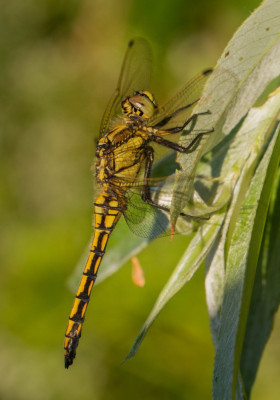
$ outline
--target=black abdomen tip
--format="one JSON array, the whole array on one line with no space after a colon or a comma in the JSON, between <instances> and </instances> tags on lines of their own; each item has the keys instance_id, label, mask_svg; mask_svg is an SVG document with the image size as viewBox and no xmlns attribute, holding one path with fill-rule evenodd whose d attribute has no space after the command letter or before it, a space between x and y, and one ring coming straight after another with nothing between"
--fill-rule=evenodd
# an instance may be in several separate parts
<instances>
[{"instance_id":1,"label":"black abdomen tip","mask_svg":"<svg viewBox=\"0 0 280 400\"><path fill-rule=\"evenodd\" d=\"M65 355L64 359L65 363L65 368L68 369L70 365L74 364L73 363L74 357L73 357L69 355Z\"/></svg>"},{"instance_id":2,"label":"black abdomen tip","mask_svg":"<svg viewBox=\"0 0 280 400\"><path fill-rule=\"evenodd\" d=\"M68 369L70 365L72 365L76 355L76 349L78 345L78 340L77 338L75 339L71 339L73 340L69 347L65 348L65 353L64 360L65 368Z\"/></svg>"}]
</instances>

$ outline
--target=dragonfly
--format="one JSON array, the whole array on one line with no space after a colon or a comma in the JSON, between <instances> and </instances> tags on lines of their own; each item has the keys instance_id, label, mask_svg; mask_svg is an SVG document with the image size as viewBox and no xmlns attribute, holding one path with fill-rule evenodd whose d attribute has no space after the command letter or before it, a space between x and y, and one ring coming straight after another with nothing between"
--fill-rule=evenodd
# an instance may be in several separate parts
<instances>
[{"instance_id":1,"label":"dragonfly","mask_svg":"<svg viewBox=\"0 0 280 400\"><path fill-rule=\"evenodd\" d=\"M152 178L153 165L155 160L155 145L181 153L186 153L192 150L198 142L202 135L210 131L201 132L194 135L187 146L183 146L174 141L164 138L180 133L190 124L198 114L192 114L193 108L198 102L203 88L212 70L208 69L195 77L164 105L159 106L154 96L149 90L151 71L151 50L147 40L140 38L135 38L129 42L123 62L117 86L110 100L102 119L95 157L95 173L98 191L94 204L94 233L89 253L71 311L65 334L64 348L65 352L65 369L73 363L80 338L86 311L101 262L110 236L121 216L124 215L129 226L136 234L156 236L166 229L166 225L162 226L159 215L168 214L170 210L170 205L158 201L156 196L160 189L161 179ZM155 217L153 226L145 225L145 214L154 213ZM199 114L208 114L207 109L206 111ZM188 216L181 212L182 217Z\"/></svg>"}]
</instances>

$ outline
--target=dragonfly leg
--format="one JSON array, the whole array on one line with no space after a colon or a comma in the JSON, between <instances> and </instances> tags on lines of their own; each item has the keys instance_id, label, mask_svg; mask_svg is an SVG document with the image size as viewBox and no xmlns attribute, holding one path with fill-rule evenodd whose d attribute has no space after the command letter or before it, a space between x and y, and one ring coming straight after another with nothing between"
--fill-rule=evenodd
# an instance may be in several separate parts
<instances>
[{"instance_id":1,"label":"dragonfly leg","mask_svg":"<svg viewBox=\"0 0 280 400\"><path fill-rule=\"evenodd\" d=\"M150 178L151 174L152 165L154 161L154 150L152 147L148 146L146 148L146 162L144 176L144 183L142 189L141 196L143 201L149 204L154 205L151 199L150 186L149 188L148 179Z\"/></svg>"},{"instance_id":2,"label":"dragonfly leg","mask_svg":"<svg viewBox=\"0 0 280 400\"><path fill-rule=\"evenodd\" d=\"M188 124L194 120L196 120L198 116L203 115L208 115L212 113L208 110L207 111L196 113L192 115L185 121L183 125L174 127L172 128L159 130L159 135L162 131L162 133L167 134L178 133L182 131ZM176 114L176 111L175 112Z\"/></svg>"},{"instance_id":3,"label":"dragonfly leg","mask_svg":"<svg viewBox=\"0 0 280 400\"><path fill-rule=\"evenodd\" d=\"M192 149L193 147L201 137L205 134L206 134L210 133L214 131L214 129L210 129L212 130L203 131L197 134L193 140L186 146L183 146L173 142L165 139L161 136L155 135L152 137L152 141L181 153L184 153ZM175 132L170 132L173 133Z\"/></svg>"},{"instance_id":4,"label":"dragonfly leg","mask_svg":"<svg viewBox=\"0 0 280 400\"><path fill-rule=\"evenodd\" d=\"M166 207L160 205L154 202L151 198L151 194L149 185L148 181L149 177L150 179L152 167L154 160L154 150L152 147L148 146L146 148L146 162L144 176L144 183L142 188L141 197L143 201L164 211L170 212L170 210Z\"/></svg>"},{"instance_id":5,"label":"dragonfly leg","mask_svg":"<svg viewBox=\"0 0 280 400\"><path fill-rule=\"evenodd\" d=\"M178 114L188 108L193 106L199 99L198 99L192 103L189 104L178 109L171 114L166 117L154 126L154 128L158 129L162 134L168 134L177 133L181 131L191 122L197 119L198 116L203 115L208 115L212 113L209 110L202 112L195 113L188 118L184 123L183 125L174 127L173 128L161 129L159 129L168 123L168 122Z\"/></svg>"},{"instance_id":6,"label":"dragonfly leg","mask_svg":"<svg viewBox=\"0 0 280 400\"><path fill-rule=\"evenodd\" d=\"M146 161L144 177L144 183L142 188L141 197L144 202L166 212L170 213L170 209L167 207L160 205L152 200L148 181L149 177L150 179L152 166L154 159L154 150L151 146L147 146L146 151ZM181 216L190 217L189 215L182 213L180 213Z\"/></svg>"},{"instance_id":7,"label":"dragonfly leg","mask_svg":"<svg viewBox=\"0 0 280 400\"><path fill-rule=\"evenodd\" d=\"M165 117L159 122L154 126L154 128L159 129L159 128L164 126L165 125L173 118L178 114L183 111L187 109L188 108L192 107L193 105L199 101L199 99L198 99L193 102L188 104L187 105L180 108L176 110L172 113ZM192 117L191 115L191 120L194 119L193 115ZM190 121L189 119L187 123L191 122ZM196 114L194 115L198 115L200 114Z\"/></svg>"},{"instance_id":8,"label":"dragonfly leg","mask_svg":"<svg viewBox=\"0 0 280 400\"><path fill-rule=\"evenodd\" d=\"M144 183L142 188L141 197L144 202L166 212L170 213L170 209L167 207L160 205L152 200L151 198L151 194L149 185L148 180L151 176L152 164L153 166L154 158L154 150L151 146L147 146L146 151L146 162L144 176ZM180 216L201 220L208 220L209 216L205 217L194 216L180 212ZM173 144L175 143L170 142Z\"/></svg>"}]
</instances>

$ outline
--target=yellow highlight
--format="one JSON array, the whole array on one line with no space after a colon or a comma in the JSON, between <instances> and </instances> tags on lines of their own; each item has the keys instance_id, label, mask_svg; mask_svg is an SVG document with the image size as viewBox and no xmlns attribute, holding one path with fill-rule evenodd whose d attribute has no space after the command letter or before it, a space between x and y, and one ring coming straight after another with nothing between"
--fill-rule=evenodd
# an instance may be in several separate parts
<instances>
[{"instance_id":1,"label":"yellow highlight","mask_svg":"<svg viewBox=\"0 0 280 400\"><path fill-rule=\"evenodd\" d=\"M94 212L96 215L101 214L105 213L104 212L104 210L102 206L98 206L98 205L94 207Z\"/></svg>"},{"instance_id":2,"label":"yellow highlight","mask_svg":"<svg viewBox=\"0 0 280 400\"><path fill-rule=\"evenodd\" d=\"M81 312L81 317L83 317L85 313L87 305L88 304L81 301L81 300L76 298L74 302L74 304L70 314L70 318L73 318L75 314L76 314L78 310L78 306L79 306L81 302L83 305Z\"/></svg>"},{"instance_id":3,"label":"yellow highlight","mask_svg":"<svg viewBox=\"0 0 280 400\"><path fill-rule=\"evenodd\" d=\"M65 333L65 335L70 335L71 337L75 337L79 336L80 333L82 328L82 325L77 323L70 320L68 324L67 329ZM66 336L65 339L64 343L64 347L67 349L69 343L71 339ZM76 327L75 328L75 329L72 328Z\"/></svg>"},{"instance_id":4,"label":"yellow highlight","mask_svg":"<svg viewBox=\"0 0 280 400\"><path fill-rule=\"evenodd\" d=\"M102 215L98 214L95 214L95 226L99 227L101 225L102 219Z\"/></svg>"},{"instance_id":5,"label":"yellow highlight","mask_svg":"<svg viewBox=\"0 0 280 400\"><path fill-rule=\"evenodd\" d=\"M83 275L81 279L79 287L77 291L77 296L84 292L85 287L86 283L89 278L87 276ZM87 295L89 296L91 292L94 282L92 279L88 287L87 291ZM97 264L100 264L100 260L99 263Z\"/></svg>"},{"instance_id":6,"label":"yellow highlight","mask_svg":"<svg viewBox=\"0 0 280 400\"><path fill-rule=\"evenodd\" d=\"M118 203L117 200L111 200L109 204L110 207L118 207Z\"/></svg>"},{"instance_id":7,"label":"yellow highlight","mask_svg":"<svg viewBox=\"0 0 280 400\"><path fill-rule=\"evenodd\" d=\"M107 232L103 237L102 239L101 246L101 251L104 251L107 243L108 241L109 236Z\"/></svg>"},{"instance_id":8,"label":"yellow highlight","mask_svg":"<svg viewBox=\"0 0 280 400\"><path fill-rule=\"evenodd\" d=\"M104 204L105 200L105 197L103 195L99 195L96 200L95 203L99 205L100 205Z\"/></svg>"},{"instance_id":9,"label":"yellow highlight","mask_svg":"<svg viewBox=\"0 0 280 400\"><path fill-rule=\"evenodd\" d=\"M117 216L119 212L113 209L109 209L108 212L107 216L108 215Z\"/></svg>"},{"instance_id":10,"label":"yellow highlight","mask_svg":"<svg viewBox=\"0 0 280 400\"><path fill-rule=\"evenodd\" d=\"M87 280L87 278L84 274L81 279L77 293L77 297L78 296L83 292L84 292L85 287Z\"/></svg>"},{"instance_id":11,"label":"yellow highlight","mask_svg":"<svg viewBox=\"0 0 280 400\"><path fill-rule=\"evenodd\" d=\"M72 330L75 323L74 321L69 320L68 325L66 331L66 333L64 334L69 335Z\"/></svg>"},{"instance_id":12,"label":"yellow highlight","mask_svg":"<svg viewBox=\"0 0 280 400\"><path fill-rule=\"evenodd\" d=\"M94 251L97 247L98 243L98 239L100 235L101 232L95 231L95 232L92 243L91 247L91 251L92 250ZM93 255L92 256L93 258Z\"/></svg>"},{"instance_id":13,"label":"yellow highlight","mask_svg":"<svg viewBox=\"0 0 280 400\"><path fill-rule=\"evenodd\" d=\"M105 227L107 228L111 228L113 225L115 221L115 216L113 215L109 215L105 217Z\"/></svg>"},{"instance_id":14,"label":"yellow highlight","mask_svg":"<svg viewBox=\"0 0 280 400\"><path fill-rule=\"evenodd\" d=\"M90 269L94 255L93 251L92 253L91 251L88 257L88 261L87 259L86 265L84 271L84 272L88 272ZM92 245L91 249L94 250L94 246Z\"/></svg>"},{"instance_id":15,"label":"yellow highlight","mask_svg":"<svg viewBox=\"0 0 280 400\"><path fill-rule=\"evenodd\" d=\"M92 260L95 255L95 254L91 252L85 267L84 272L84 273L88 273L92 268ZM96 273L97 270L99 266L101 261L101 257L99 256L96 260L93 266L94 273Z\"/></svg>"},{"instance_id":16,"label":"yellow highlight","mask_svg":"<svg viewBox=\"0 0 280 400\"><path fill-rule=\"evenodd\" d=\"M95 264L94 267L94 274L98 273L97 272L101 261L101 257L97 257L99 258L97 259Z\"/></svg>"},{"instance_id":17,"label":"yellow highlight","mask_svg":"<svg viewBox=\"0 0 280 400\"><path fill-rule=\"evenodd\" d=\"M83 306L81 314L82 318L84 317L87 306L87 303L84 303L84 306Z\"/></svg>"},{"instance_id":18,"label":"yellow highlight","mask_svg":"<svg viewBox=\"0 0 280 400\"><path fill-rule=\"evenodd\" d=\"M76 298L74 301L74 303L70 314L70 318L71 318L77 313L78 309L78 307L81 301L80 300Z\"/></svg>"},{"instance_id":19,"label":"yellow highlight","mask_svg":"<svg viewBox=\"0 0 280 400\"><path fill-rule=\"evenodd\" d=\"M91 293L94 282L92 279L91 282L89 286L88 293L89 295Z\"/></svg>"}]
</instances>

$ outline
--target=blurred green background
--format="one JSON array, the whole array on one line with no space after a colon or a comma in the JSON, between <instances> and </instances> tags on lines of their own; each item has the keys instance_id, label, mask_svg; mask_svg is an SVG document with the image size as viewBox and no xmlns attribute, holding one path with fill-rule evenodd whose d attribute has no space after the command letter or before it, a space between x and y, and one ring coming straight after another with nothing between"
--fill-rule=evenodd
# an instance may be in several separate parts
<instances>
[{"instance_id":1,"label":"blurred green background","mask_svg":"<svg viewBox=\"0 0 280 400\"><path fill-rule=\"evenodd\" d=\"M138 256L145 272L147 282L143 290L132 285L130 262L117 274L95 288L75 363L68 371L63 368L63 337L73 297L66 284L91 234L92 214L92 174L90 170L100 119L116 83L127 42L133 36L144 36L151 42L155 56L154 81L153 91L159 99L165 99L199 71L213 65L236 29L258 4L258 0L198 1L184 0L143 1L127 0L47 0L15 0L8 2L2 1L0 9L0 212L1 219L0 232L0 305L1 309L0 350L0 399L34 399L211 399L211 377L214 357L205 302L203 267L185 288L173 299L160 316L134 359L121 364L163 285L182 254L187 238L176 236L171 244L168 238L155 241ZM280 345L277 336L280 332L279 315L273 334L265 353L253 393L253 399L279 399Z\"/></svg>"}]
</instances>

